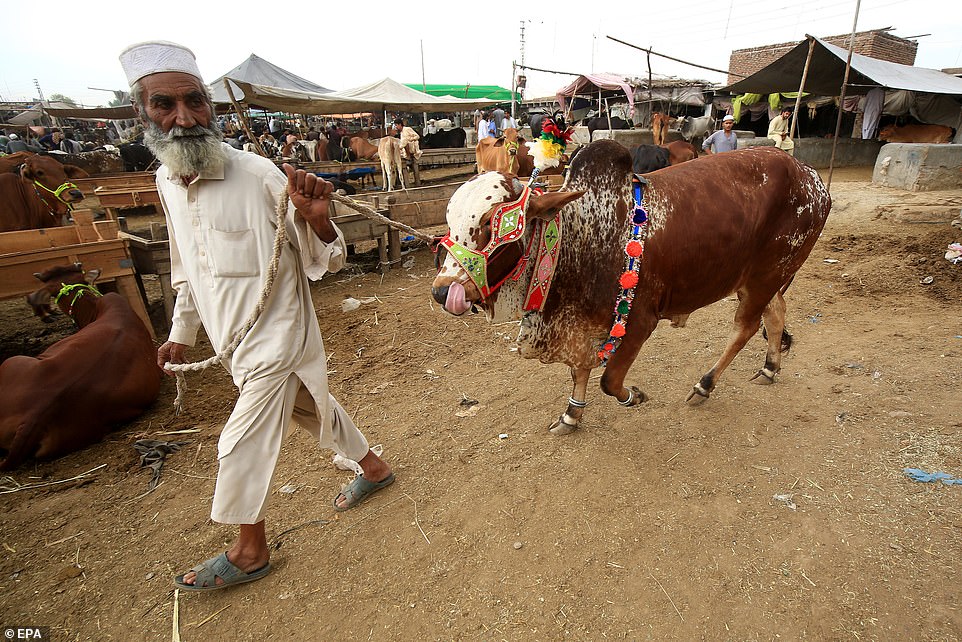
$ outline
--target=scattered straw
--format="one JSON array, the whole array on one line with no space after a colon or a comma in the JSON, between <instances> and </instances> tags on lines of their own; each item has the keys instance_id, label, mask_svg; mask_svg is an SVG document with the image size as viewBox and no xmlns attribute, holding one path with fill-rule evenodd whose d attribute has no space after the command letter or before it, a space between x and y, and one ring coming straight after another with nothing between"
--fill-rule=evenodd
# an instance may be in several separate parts
<instances>
[{"instance_id":1,"label":"scattered straw","mask_svg":"<svg viewBox=\"0 0 962 642\"><path fill-rule=\"evenodd\" d=\"M11 477L4 477L3 484L0 488L0 494L6 494L43 487L66 483L81 479L100 469L105 468L108 464L102 464L96 467L78 475L67 479L33 484L22 485L17 482Z\"/></svg>"}]
</instances>

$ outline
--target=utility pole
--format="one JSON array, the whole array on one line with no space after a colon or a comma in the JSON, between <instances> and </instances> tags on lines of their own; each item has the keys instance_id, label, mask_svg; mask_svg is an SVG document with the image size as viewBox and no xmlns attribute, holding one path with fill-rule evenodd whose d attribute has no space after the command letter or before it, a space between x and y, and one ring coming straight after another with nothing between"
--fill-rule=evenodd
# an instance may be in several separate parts
<instances>
[{"instance_id":1,"label":"utility pole","mask_svg":"<svg viewBox=\"0 0 962 642\"><path fill-rule=\"evenodd\" d=\"M34 79L34 84L39 96L41 111L41 124L45 125L49 122L44 109L45 98L39 84L38 79Z\"/></svg>"}]
</instances>

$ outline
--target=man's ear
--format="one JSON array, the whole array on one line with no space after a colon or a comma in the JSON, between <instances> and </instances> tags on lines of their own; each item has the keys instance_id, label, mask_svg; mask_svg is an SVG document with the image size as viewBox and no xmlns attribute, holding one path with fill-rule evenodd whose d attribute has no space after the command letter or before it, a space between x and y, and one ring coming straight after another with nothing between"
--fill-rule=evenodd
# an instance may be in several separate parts
<instances>
[{"instance_id":1,"label":"man's ear","mask_svg":"<svg viewBox=\"0 0 962 642\"><path fill-rule=\"evenodd\" d=\"M566 205L576 200L586 193L583 191L560 191L558 192L548 192L538 196L533 194L530 198L526 214L534 218L540 218L544 219L552 217Z\"/></svg>"}]
</instances>

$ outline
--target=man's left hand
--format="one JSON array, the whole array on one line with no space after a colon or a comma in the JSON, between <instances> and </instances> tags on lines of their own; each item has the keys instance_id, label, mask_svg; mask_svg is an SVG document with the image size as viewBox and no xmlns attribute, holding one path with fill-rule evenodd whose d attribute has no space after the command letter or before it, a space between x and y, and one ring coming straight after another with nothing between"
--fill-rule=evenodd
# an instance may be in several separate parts
<instances>
[{"instance_id":1,"label":"man's left hand","mask_svg":"<svg viewBox=\"0 0 962 642\"><path fill-rule=\"evenodd\" d=\"M300 169L295 170L293 166L285 163L283 169L288 178L288 194L299 215L310 225L320 239L325 242L331 242L336 239L337 233L330 221L330 198L334 188L333 184L322 179L313 174Z\"/></svg>"}]
</instances>

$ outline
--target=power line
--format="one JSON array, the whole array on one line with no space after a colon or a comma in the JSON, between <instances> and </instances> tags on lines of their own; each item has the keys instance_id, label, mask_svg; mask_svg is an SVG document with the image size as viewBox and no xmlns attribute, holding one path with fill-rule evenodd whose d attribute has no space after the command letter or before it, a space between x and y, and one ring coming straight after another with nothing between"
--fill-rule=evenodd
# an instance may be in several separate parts
<instances>
[{"instance_id":1,"label":"power line","mask_svg":"<svg viewBox=\"0 0 962 642\"><path fill-rule=\"evenodd\" d=\"M747 77L727 70L722 70L690 62L655 52L653 50L644 48L618 39L608 35L607 38L626 46L646 52L651 55L657 56L694 67L719 73L728 74L742 78Z\"/></svg>"}]
</instances>

